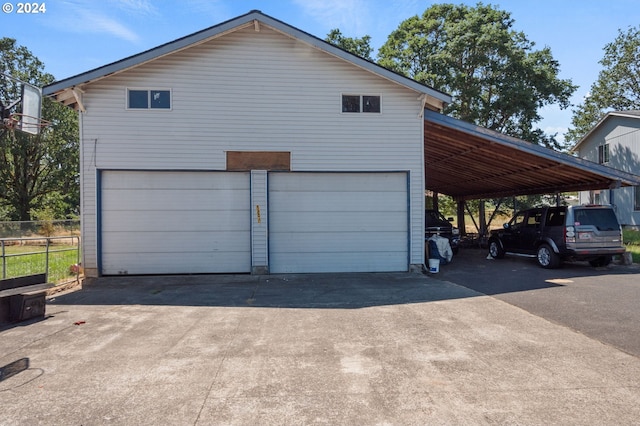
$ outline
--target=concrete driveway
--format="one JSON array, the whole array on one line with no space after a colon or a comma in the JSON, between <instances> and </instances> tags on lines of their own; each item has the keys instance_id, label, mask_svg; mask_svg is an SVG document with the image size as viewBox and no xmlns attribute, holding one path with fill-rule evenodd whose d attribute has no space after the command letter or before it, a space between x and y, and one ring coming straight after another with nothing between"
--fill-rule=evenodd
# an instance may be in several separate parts
<instances>
[{"instance_id":1,"label":"concrete driveway","mask_svg":"<svg viewBox=\"0 0 640 426\"><path fill-rule=\"evenodd\" d=\"M82 290L55 297L48 305L46 320L16 325L0 330L0 425L71 424L208 424L637 424L640 417L640 359L533 315L504 302L432 276L405 274L142 277L103 278L87 282Z\"/></svg>"}]
</instances>

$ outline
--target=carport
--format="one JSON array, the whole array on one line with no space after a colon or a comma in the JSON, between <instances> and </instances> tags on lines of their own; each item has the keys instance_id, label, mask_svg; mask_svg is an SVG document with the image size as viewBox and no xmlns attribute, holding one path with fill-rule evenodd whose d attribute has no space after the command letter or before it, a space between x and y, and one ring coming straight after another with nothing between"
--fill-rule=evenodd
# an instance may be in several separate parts
<instances>
[{"instance_id":1,"label":"carport","mask_svg":"<svg viewBox=\"0 0 640 426\"><path fill-rule=\"evenodd\" d=\"M635 175L540 146L447 116L434 111L424 110L424 135L425 177L427 190L451 196L459 202L475 199L487 199L536 194L556 194L564 192L614 188L640 185L640 176ZM460 207L458 214L460 220L461 212Z\"/></svg>"}]
</instances>

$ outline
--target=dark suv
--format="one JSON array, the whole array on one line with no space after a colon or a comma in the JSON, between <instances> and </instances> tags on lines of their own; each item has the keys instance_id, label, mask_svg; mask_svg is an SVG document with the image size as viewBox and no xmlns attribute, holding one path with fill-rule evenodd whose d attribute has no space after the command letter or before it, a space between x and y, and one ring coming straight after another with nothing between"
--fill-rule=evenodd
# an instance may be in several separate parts
<instances>
[{"instance_id":1,"label":"dark suv","mask_svg":"<svg viewBox=\"0 0 640 426\"><path fill-rule=\"evenodd\" d=\"M613 255L625 253L622 237L622 229L611 206L595 205L548 207L535 208L518 212L509 222L504 225L504 229L492 231L489 241L489 253L494 258L502 258L506 253L536 257L539 265L545 268L554 268L559 266L562 260L586 260L593 266L605 266L610 263Z\"/></svg>"},{"instance_id":2,"label":"dark suv","mask_svg":"<svg viewBox=\"0 0 640 426\"><path fill-rule=\"evenodd\" d=\"M433 209L425 209L425 240L436 234L449 239L452 250L454 254L458 254L460 239L460 234L458 229L452 225L453 218L447 219L439 212Z\"/></svg>"}]
</instances>

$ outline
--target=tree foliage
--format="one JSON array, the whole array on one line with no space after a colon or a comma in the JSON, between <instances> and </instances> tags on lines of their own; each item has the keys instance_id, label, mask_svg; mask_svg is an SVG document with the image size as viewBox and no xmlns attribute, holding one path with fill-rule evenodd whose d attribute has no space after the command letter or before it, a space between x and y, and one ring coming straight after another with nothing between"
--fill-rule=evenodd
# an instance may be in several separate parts
<instances>
[{"instance_id":1,"label":"tree foliage","mask_svg":"<svg viewBox=\"0 0 640 426\"><path fill-rule=\"evenodd\" d=\"M633 27L625 31L619 30L618 35L614 41L604 46L604 58L598 62L604 67L600 72L597 81L590 87L590 95L574 111L572 119L572 127L565 136L568 141L577 142L609 111L640 110L640 27Z\"/></svg>"},{"instance_id":2,"label":"tree foliage","mask_svg":"<svg viewBox=\"0 0 640 426\"><path fill-rule=\"evenodd\" d=\"M52 123L38 135L33 135L17 130L3 132L0 138L0 209L10 220L30 220L34 212L47 209L54 212L58 217L77 212L79 201L79 154L77 117L75 112L49 99L43 99L42 117ZM44 65L26 48L17 44L15 39L3 38L0 41L0 73L13 77L0 79L0 98L6 102L20 97L20 80L37 86L43 86L54 81L54 76L44 72Z\"/></svg>"},{"instance_id":3,"label":"tree foliage","mask_svg":"<svg viewBox=\"0 0 640 426\"><path fill-rule=\"evenodd\" d=\"M370 44L371 40L370 36L366 35L361 38L344 37L339 29L332 29L324 40L351 53L361 57L370 61L373 61L372 57L373 49Z\"/></svg>"},{"instance_id":4,"label":"tree foliage","mask_svg":"<svg viewBox=\"0 0 640 426\"><path fill-rule=\"evenodd\" d=\"M557 104L562 108L570 107L569 99L576 88L571 81L558 78L559 66L548 47L534 51L534 45L524 34L513 29L513 20L508 12L478 3L475 8L464 5L440 4L431 6L420 16L414 16L402 22L378 52L379 64L453 96L454 100L445 112L457 118L535 143L557 148L563 148L555 139L555 135L548 135L533 126L542 119L538 111L548 105Z\"/></svg>"}]
</instances>

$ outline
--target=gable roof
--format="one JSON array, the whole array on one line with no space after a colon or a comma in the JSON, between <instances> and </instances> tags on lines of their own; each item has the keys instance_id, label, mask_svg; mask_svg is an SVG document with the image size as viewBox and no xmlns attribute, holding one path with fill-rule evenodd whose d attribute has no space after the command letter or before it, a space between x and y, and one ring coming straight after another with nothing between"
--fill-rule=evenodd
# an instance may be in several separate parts
<instances>
[{"instance_id":1,"label":"gable roof","mask_svg":"<svg viewBox=\"0 0 640 426\"><path fill-rule=\"evenodd\" d=\"M253 25L258 32L261 24L267 26L283 34L306 43L310 46L351 63L363 69L424 95L427 103L430 107L441 110L446 104L451 102L451 96L359 57L312 35L269 16L257 10L253 10L246 14L140 53L83 73L55 82L44 87L43 96L52 96L58 101L78 109L82 109L77 89L81 90L81 86L138 66L156 59L213 39L237 30Z\"/></svg>"},{"instance_id":2,"label":"gable roof","mask_svg":"<svg viewBox=\"0 0 640 426\"><path fill-rule=\"evenodd\" d=\"M594 126L590 129L588 133L581 138L571 150L573 152L577 151L580 145L590 137L596 130L602 126L604 122L614 117L620 117L627 118L640 119L640 110L630 110L626 111L613 111L608 113ZM640 127L640 120L637 125Z\"/></svg>"},{"instance_id":3,"label":"gable roof","mask_svg":"<svg viewBox=\"0 0 640 426\"><path fill-rule=\"evenodd\" d=\"M570 192L584 190L601 189L640 185L640 176L632 174L563 153L432 111L425 111L424 117L425 123L424 140L426 188L436 192L449 195L459 200L496 198L519 195Z\"/></svg>"}]
</instances>

